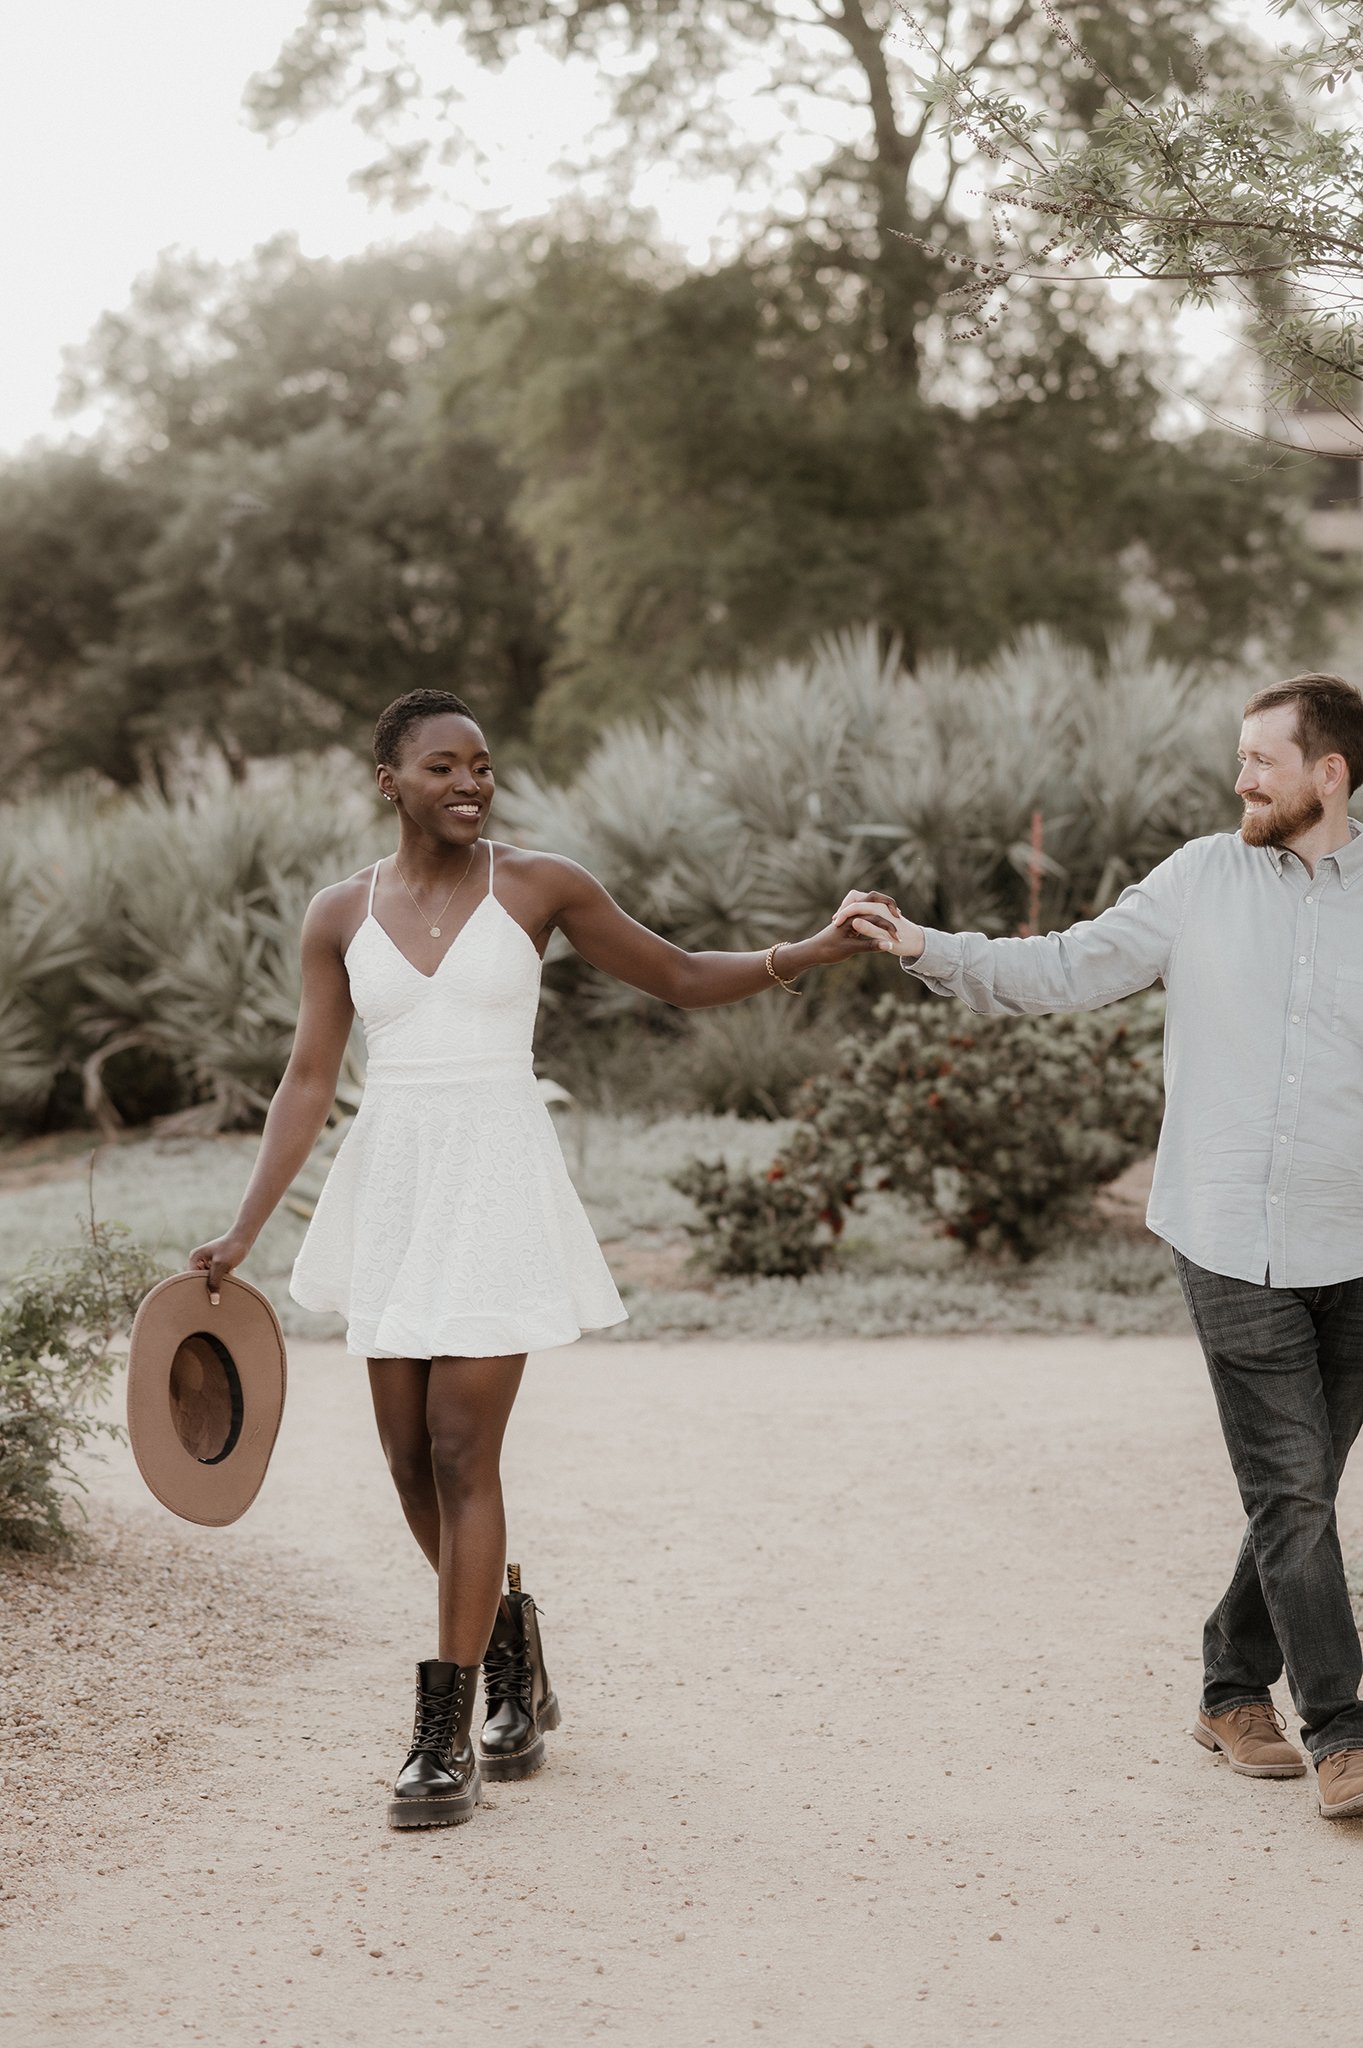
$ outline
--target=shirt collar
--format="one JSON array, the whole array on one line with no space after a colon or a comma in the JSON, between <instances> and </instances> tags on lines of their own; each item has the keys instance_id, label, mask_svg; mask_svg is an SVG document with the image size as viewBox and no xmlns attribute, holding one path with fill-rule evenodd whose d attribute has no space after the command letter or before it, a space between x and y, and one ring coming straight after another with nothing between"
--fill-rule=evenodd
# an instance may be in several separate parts
<instances>
[{"instance_id":1,"label":"shirt collar","mask_svg":"<svg viewBox=\"0 0 1363 2048\"><path fill-rule=\"evenodd\" d=\"M1363 826L1351 816L1348 820L1350 838L1346 845L1323 857L1317 868L1325 861L1334 861L1342 888L1346 890L1363 876ZM1282 875L1284 850L1274 846L1265 847L1277 874Z\"/></svg>"},{"instance_id":2,"label":"shirt collar","mask_svg":"<svg viewBox=\"0 0 1363 2048\"><path fill-rule=\"evenodd\" d=\"M1341 885L1346 890L1363 876L1363 826L1351 816L1348 821L1350 834L1348 843L1327 857L1335 862Z\"/></svg>"}]
</instances>

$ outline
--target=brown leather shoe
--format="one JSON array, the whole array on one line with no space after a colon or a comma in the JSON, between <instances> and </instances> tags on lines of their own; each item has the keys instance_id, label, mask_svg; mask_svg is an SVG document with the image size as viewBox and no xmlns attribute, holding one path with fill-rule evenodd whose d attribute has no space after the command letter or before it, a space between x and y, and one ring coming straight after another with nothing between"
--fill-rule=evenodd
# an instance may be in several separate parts
<instances>
[{"instance_id":1,"label":"brown leather shoe","mask_svg":"<svg viewBox=\"0 0 1363 2048\"><path fill-rule=\"evenodd\" d=\"M1207 1750L1223 1752L1233 1772L1259 1778L1282 1778L1304 1776L1307 1764L1295 1746L1286 1739L1284 1720L1269 1703L1249 1703L1231 1709L1223 1715L1211 1716L1201 1709L1189 1733ZM1358 1792L1363 1796L1363 1752L1343 1752L1359 1758Z\"/></svg>"},{"instance_id":2,"label":"brown leather shoe","mask_svg":"<svg viewBox=\"0 0 1363 2048\"><path fill-rule=\"evenodd\" d=\"M1320 1815L1332 1819L1340 1819L1363 1814L1363 1750L1351 1749L1328 1754L1320 1763L1317 1770L1317 1784Z\"/></svg>"}]
</instances>

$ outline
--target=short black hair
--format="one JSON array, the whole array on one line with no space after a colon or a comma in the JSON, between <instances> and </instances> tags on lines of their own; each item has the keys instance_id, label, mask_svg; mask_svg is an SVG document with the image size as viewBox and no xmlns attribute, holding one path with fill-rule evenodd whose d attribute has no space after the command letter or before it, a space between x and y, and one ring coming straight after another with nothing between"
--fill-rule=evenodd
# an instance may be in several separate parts
<instances>
[{"instance_id":1,"label":"short black hair","mask_svg":"<svg viewBox=\"0 0 1363 2048\"><path fill-rule=\"evenodd\" d=\"M1296 741L1308 766L1328 753L1337 752L1346 760L1351 794L1363 783L1363 696L1354 685L1332 673L1310 672L1256 692L1244 707L1247 716L1290 705L1296 708Z\"/></svg>"},{"instance_id":2,"label":"short black hair","mask_svg":"<svg viewBox=\"0 0 1363 2048\"><path fill-rule=\"evenodd\" d=\"M447 714L462 716L477 724L474 714L462 699L448 691L424 688L406 693L393 701L380 714L374 730L373 749L376 765L397 766L408 733L414 727L432 716Z\"/></svg>"}]
</instances>

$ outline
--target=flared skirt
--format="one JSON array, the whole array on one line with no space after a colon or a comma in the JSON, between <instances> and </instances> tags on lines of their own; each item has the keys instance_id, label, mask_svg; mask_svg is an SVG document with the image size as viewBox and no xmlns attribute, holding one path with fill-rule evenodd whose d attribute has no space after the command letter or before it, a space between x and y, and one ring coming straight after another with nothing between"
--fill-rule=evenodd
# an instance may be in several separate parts
<instances>
[{"instance_id":1,"label":"flared skirt","mask_svg":"<svg viewBox=\"0 0 1363 2048\"><path fill-rule=\"evenodd\" d=\"M553 1123L528 1070L418 1085L371 1083L339 1149L293 1269L290 1294L307 1310L339 1312L347 1321L347 1350L360 1357L498 1356L559 1346L627 1319L623 1305L566 1168Z\"/></svg>"}]
</instances>

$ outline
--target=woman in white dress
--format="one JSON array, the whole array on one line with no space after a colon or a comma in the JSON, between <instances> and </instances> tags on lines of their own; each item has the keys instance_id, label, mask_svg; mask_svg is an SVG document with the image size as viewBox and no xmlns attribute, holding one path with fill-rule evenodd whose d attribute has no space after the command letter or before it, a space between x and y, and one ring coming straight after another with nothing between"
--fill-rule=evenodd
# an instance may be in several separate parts
<instances>
[{"instance_id":1,"label":"woman in white dress","mask_svg":"<svg viewBox=\"0 0 1363 2048\"><path fill-rule=\"evenodd\" d=\"M531 1601L517 1579L501 1594L506 1545L499 1452L528 1351L563 1345L626 1314L569 1178L533 1073L531 1048L543 949L557 928L590 963L663 1001L685 1008L721 1005L793 983L805 970L872 950L871 940L832 923L812 938L753 953L686 953L630 919L588 873L569 860L485 839L494 785L488 745L466 705L449 693L421 689L397 700L379 717L374 745L379 787L399 816L397 853L317 895L303 920L301 1012L289 1065L270 1107L255 1168L231 1229L190 1256L212 1293L241 1261L307 1158L329 1114L353 1015L361 1016L369 1054L364 1099L334 1163L294 1269L291 1292L304 1307L344 1314L349 1352L366 1358L379 1434L411 1532L438 1576L438 1655L418 1664L415 1733L388 1811L392 1826L437 1826L469 1818L479 1797L480 1775L525 1777L543 1761L543 1730L558 1722ZM471 1734L476 1678L486 1656L487 1717L475 1752Z\"/></svg>"}]
</instances>

